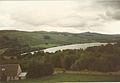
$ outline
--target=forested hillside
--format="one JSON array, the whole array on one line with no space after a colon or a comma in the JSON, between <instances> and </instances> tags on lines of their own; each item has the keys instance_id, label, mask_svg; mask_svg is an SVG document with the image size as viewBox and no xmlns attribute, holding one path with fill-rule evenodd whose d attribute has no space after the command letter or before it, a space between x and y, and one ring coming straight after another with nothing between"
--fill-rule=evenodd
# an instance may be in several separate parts
<instances>
[{"instance_id":1,"label":"forested hillside","mask_svg":"<svg viewBox=\"0 0 120 83\"><path fill-rule=\"evenodd\" d=\"M42 31L36 32L29 32L21 31L9 30L11 31L7 30L2 30L4 31L0 31L0 48L6 48L20 45L23 46L38 47L42 48L46 48L55 46L72 44L81 43L102 42L115 42L119 40L120 40L120 35L109 35L94 33L87 32L83 33L75 34L71 33L51 32L46 32Z\"/></svg>"},{"instance_id":2,"label":"forested hillside","mask_svg":"<svg viewBox=\"0 0 120 83\"><path fill-rule=\"evenodd\" d=\"M42 51L37 52L34 54L29 53L25 55L19 56L8 56L10 57L4 56L0 56L0 64L5 64L16 63L21 65L23 70L26 71L28 71L28 77L33 77L31 78L38 77L39 77L47 75L51 75L54 71L55 68L58 68L63 69L63 73L64 72L68 70L75 71L88 71L109 72L118 72L120 69L120 44L118 43L116 44L110 44L99 46L90 47L85 50L81 49L71 50L58 51L54 53L45 53Z\"/></svg>"}]
</instances>

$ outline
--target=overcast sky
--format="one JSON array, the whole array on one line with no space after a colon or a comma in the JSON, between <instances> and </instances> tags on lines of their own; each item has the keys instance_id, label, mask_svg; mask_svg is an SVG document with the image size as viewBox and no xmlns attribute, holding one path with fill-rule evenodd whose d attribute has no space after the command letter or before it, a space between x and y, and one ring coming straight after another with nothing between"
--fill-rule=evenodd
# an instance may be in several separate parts
<instances>
[{"instance_id":1,"label":"overcast sky","mask_svg":"<svg viewBox=\"0 0 120 83\"><path fill-rule=\"evenodd\" d=\"M66 1L60 0L62 1L58 0L56 1L54 0L44 0L39 1L0 1L0 30L14 30L33 31L42 31L40 30L49 31L67 32L78 33L90 31L91 32L96 32L108 34L120 34L120 0L64 0Z\"/></svg>"}]
</instances>

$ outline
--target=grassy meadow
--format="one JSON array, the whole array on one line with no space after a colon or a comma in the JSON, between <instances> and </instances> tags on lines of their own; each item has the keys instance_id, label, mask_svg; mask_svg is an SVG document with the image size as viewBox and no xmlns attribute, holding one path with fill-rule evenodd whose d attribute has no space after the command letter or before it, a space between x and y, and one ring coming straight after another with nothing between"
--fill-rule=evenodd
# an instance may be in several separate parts
<instances>
[{"instance_id":1,"label":"grassy meadow","mask_svg":"<svg viewBox=\"0 0 120 83\"><path fill-rule=\"evenodd\" d=\"M57 74L45 77L37 78L33 79L29 79L18 81L12 81L8 83L49 83L64 82L100 82L98 81L103 82L107 82L105 81L109 82L113 82L116 81L114 82L120 81L120 75L98 75L86 74L82 74L68 73L61 73Z\"/></svg>"}]
</instances>

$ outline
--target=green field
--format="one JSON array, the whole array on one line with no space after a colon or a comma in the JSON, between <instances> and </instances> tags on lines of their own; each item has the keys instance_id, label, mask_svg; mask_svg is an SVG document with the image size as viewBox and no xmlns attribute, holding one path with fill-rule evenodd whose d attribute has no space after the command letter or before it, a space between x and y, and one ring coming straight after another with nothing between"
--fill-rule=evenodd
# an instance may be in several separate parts
<instances>
[{"instance_id":1,"label":"green field","mask_svg":"<svg viewBox=\"0 0 120 83\"><path fill-rule=\"evenodd\" d=\"M13 82L13 81L9 83L50 83L63 82L92 82L90 81L95 82L101 81L101 82L105 81L106 83L106 81L111 82L116 81L120 81L120 75L93 75L87 74L89 75L85 74L67 74L63 73L65 74L58 74L46 77L39 78L35 79L28 79L20 81L15 81Z\"/></svg>"}]
</instances>

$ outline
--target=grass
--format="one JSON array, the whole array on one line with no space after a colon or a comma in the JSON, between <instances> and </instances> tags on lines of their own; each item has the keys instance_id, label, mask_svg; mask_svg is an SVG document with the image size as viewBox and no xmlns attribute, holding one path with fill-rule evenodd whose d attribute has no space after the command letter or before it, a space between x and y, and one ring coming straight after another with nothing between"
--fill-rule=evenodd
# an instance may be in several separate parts
<instances>
[{"instance_id":1,"label":"grass","mask_svg":"<svg viewBox=\"0 0 120 83\"><path fill-rule=\"evenodd\" d=\"M116 82L120 81L120 75L98 75L84 74L76 74L64 73L60 73L62 74L57 74L50 76L44 77L33 79L29 79L18 81L12 81L8 83L49 83L64 82L100 82L98 81L103 82Z\"/></svg>"},{"instance_id":2,"label":"grass","mask_svg":"<svg viewBox=\"0 0 120 83\"><path fill-rule=\"evenodd\" d=\"M40 44L38 45L33 46L31 47L35 47L48 48L58 46L61 44Z\"/></svg>"}]
</instances>

